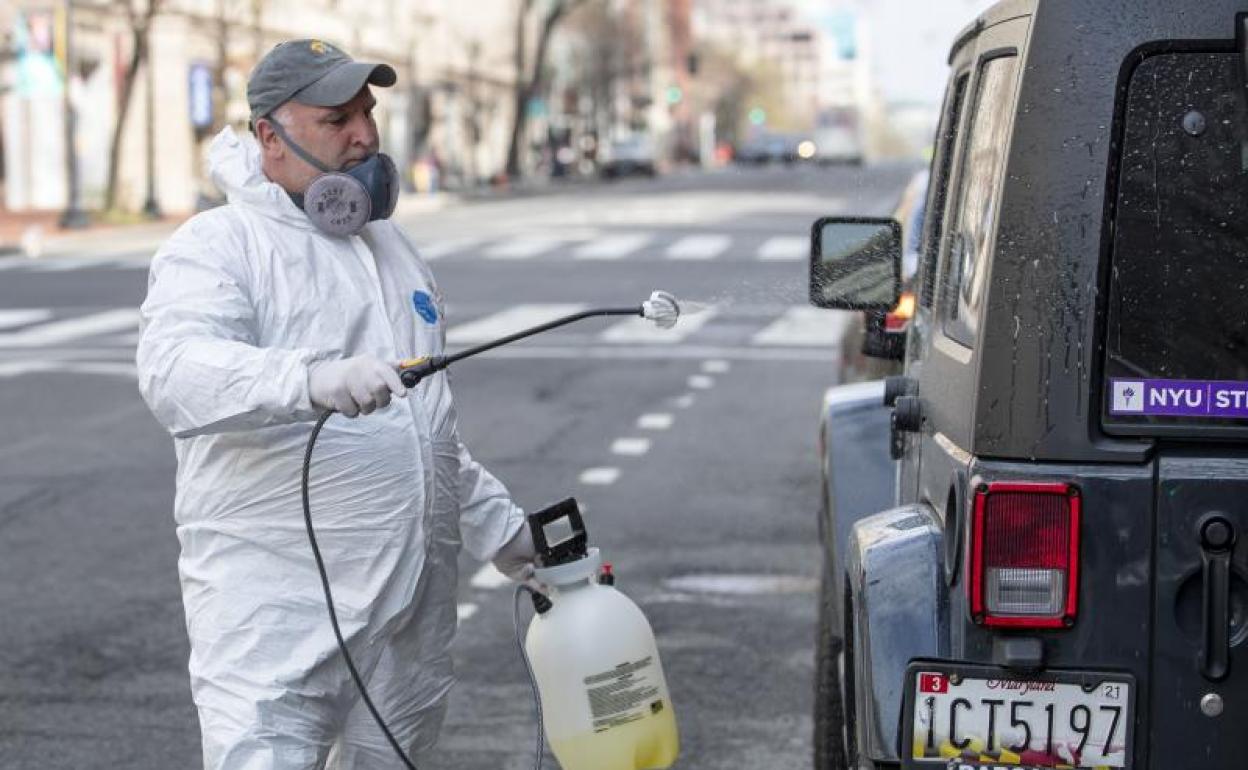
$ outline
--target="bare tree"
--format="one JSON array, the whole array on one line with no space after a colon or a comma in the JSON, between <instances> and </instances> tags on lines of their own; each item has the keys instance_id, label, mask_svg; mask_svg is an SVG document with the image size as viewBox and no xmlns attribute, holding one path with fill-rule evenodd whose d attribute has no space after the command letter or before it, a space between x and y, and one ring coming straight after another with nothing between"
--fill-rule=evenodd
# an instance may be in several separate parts
<instances>
[{"instance_id":1,"label":"bare tree","mask_svg":"<svg viewBox=\"0 0 1248 770\"><path fill-rule=\"evenodd\" d=\"M110 146L108 176L105 203L105 209L115 209L118 193L120 152L125 127L139 70L148 60L151 22L160 10L163 0L147 0L145 8L136 7L143 0L117 0L117 4L125 12L132 38L131 54L124 73L119 101L119 109Z\"/></svg>"},{"instance_id":2,"label":"bare tree","mask_svg":"<svg viewBox=\"0 0 1248 770\"><path fill-rule=\"evenodd\" d=\"M531 99L540 92L543 84L544 68L550 40L557 27L570 11L583 4L587 0L549 0L546 9L540 16L535 50L531 62L527 56L527 47L531 17L538 0L520 0L517 14L514 59L515 71L514 100L514 111L507 156L506 171L509 178L519 178L521 174L520 152L524 139L524 132L527 121L527 108Z\"/></svg>"}]
</instances>

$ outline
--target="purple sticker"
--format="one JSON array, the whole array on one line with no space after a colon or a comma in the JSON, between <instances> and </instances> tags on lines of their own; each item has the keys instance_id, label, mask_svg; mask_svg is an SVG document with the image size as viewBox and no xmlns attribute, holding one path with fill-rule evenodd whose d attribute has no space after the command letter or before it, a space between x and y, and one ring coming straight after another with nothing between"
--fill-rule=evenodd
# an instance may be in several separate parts
<instances>
[{"instance_id":1,"label":"purple sticker","mask_svg":"<svg viewBox=\"0 0 1248 770\"><path fill-rule=\"evenodd\" d=\"M1176 416L1214 418L1248 418L1248 382L1228 381L1111 378L1109 413L1116 416Z\"/></svg>"}]
</instances>

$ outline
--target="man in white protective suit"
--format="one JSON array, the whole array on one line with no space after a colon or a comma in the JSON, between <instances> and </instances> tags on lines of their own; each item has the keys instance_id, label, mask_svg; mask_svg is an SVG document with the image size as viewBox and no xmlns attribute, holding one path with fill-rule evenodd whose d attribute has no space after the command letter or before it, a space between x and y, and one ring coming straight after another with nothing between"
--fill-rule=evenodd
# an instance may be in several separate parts
<instances>
[{"instance_id":1,"label":"man in white protective suit","mask_svg":"<svg viewBox=\"0 0 1248 770\"><path fill-rule=\"evenodd\" d=\"M397 360L443 353L445 307L428 268L401 229L386 219L394 207L399 181L379 144L370 86L390 87L397 79L391 66L358 62L324 41L300 40L277 45L257 66L247 85L254 137L225 128L208 152L212 177L228 197L228 205L199 214L180 227L152 260L137 356L140 390L156 417L173 435L178 464L175 514L181 550L179 568L191 651L189 670L202 731L204 765L211 770L403 767L361 701L334 638L302 515L300 484L304 447L319 413L336 409L319 437L311 473L311 509L344 637L376 705L409 756L418 757L436 741L453 675L449 648L456 626L457 557L462 546L518 581L530 576L535 551L523 515L502 484L473 459L458 436L456 412L445 372L428 377L409 392L396 374Z\"/></svg>"}]
</instances>

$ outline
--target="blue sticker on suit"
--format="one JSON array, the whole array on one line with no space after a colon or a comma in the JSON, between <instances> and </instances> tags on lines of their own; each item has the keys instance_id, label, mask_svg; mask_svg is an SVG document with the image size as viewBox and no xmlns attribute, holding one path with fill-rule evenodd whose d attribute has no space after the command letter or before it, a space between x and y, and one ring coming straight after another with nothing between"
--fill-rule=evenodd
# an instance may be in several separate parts
<instances>
[{"instance_id":1,"label":"blue sticker on suit","mask_svg":"<svg viewBox=\"0 0 1248 770\"><path fill-rule=\"evenodd\" d=\"M431 325L436 323L438 319L438 312L435 303L429 294L420 290L413 291L412 299L414 307L418 315Z\"/></svg>"}]
</instances>

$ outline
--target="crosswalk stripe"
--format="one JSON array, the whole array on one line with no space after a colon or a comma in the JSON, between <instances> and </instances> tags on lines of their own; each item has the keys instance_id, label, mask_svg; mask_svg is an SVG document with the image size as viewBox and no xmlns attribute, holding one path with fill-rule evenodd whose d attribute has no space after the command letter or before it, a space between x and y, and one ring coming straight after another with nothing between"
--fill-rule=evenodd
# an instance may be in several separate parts
<instances>
[{"instance_id":1,"label":"crosswalk stripe","mask_svg":"<svg viewBox=\"0 0 1248 770\"><path fill-rule=\"evenodd\" d=\"M417 249L420 256L427 260L435 260L456 253L461 252L478 245L482 242L482 238L454 238L446 240L433 242Z\"/></svg>"},{"instance_id":2,"label":"crosswalk stripe","mask_svg":"<svg viewBox=\"0 0 1248 770\"><path fill-rule=\"evenodd\" d=\"M616 323L600 334L600 341L615 343L643 343L674 344L682 341L700 329L717 314L712 308L698 313L681 316L674 327L667 329L661 329L652 322L642 318L632 318Z\"/></svg>"},{"instance_id":3,"label":"crosswalk stripe","mask_svg":"<svg viewBox=\"0 0 1248 770\"><path fill-rule=\"evenodd\" d=\"M131 308L111 310L80 317L46 323L16 332L0 334L0 347L9 347L28 348L60 343L79 338L135 329L138 324L138 310Z\"/></svg>"},{"instance_id":4,"label":"crosswalk stripe","mask_svg":"<svg viewBox=\"0 0 1248 770\"><path fill-rule=\"evenodd\" d=\"M763 261L792 261L804 259L809 253L809 239L801 236L775 236L764 242L758 252L758 258Z\"/></svg>"},{"instance_id":5,"label":"crosswalk stripe","mask_svg":"<svg viewBox=\"0 0 1248 770\"><path fill-rule=\"evenodd\" d=\"M758 345L794 346L831 345L838 344L846 324L854 313L847 311L830 311L822 308L804 307L794 307L785 312L782 316L751 337L751 343Z\"/></svg>"},{"instance_id":6,"label":"crosswalk stripe","mask_svg":"<svg viewBox=\"0 0 1248 770\"><path fill-rule=\"evenodd\" d=\"M44 308L34 308L34 309L0 310L0 329L14 328L44 321L52 317L51 310Z\"/></svg>"},{"instance_id":7,"label":"crosswalk stripe","mask_svg":"<svg viewBox=\"0 0 1248 770\"><path fill-rule=\"evenodd\" d=\"M640 233L618 233L605 235L590 241L575 250L572 255L577 259L620 259L638 250L652 239L652 235Z\"/></svg>"},{"instance_id":8,"label":"crosswalk stripe","mask_svg":"<svg viewBox=\"0 0 1248 770\"><path fill-rule=\"evenodd\" d=\"M666 251L666 256L671 259L682 260L702 260L713 259L725 251L731 243L731 238L723 235L705 234L685 236L671 244Z\"/></svg>"},{"instance_id":9,"label":"crosswalk stripe","mask_svg":"<svg viewBox=\"0 0 1248 770\"><path fill-rule=\"evenodd\" d=\"M471 322L453 327L447 332L447 344L469 344L488 341L534 326L539 325L582 310L586 306L579 304L523 304L514 306Z\"/></svg>"},{"instance_id":10,"label":"crosswalk stripe","mask_svg":"<svg viewBox=\"0 0 1248 770\"><path fill-rule=\"evenodd\" d=\"M522 237L500 241L483 252L484 256L491 259L527 259L552 250L559 246L563 241L553 238L531 237Z\"/></svg>"}]
</instances>

